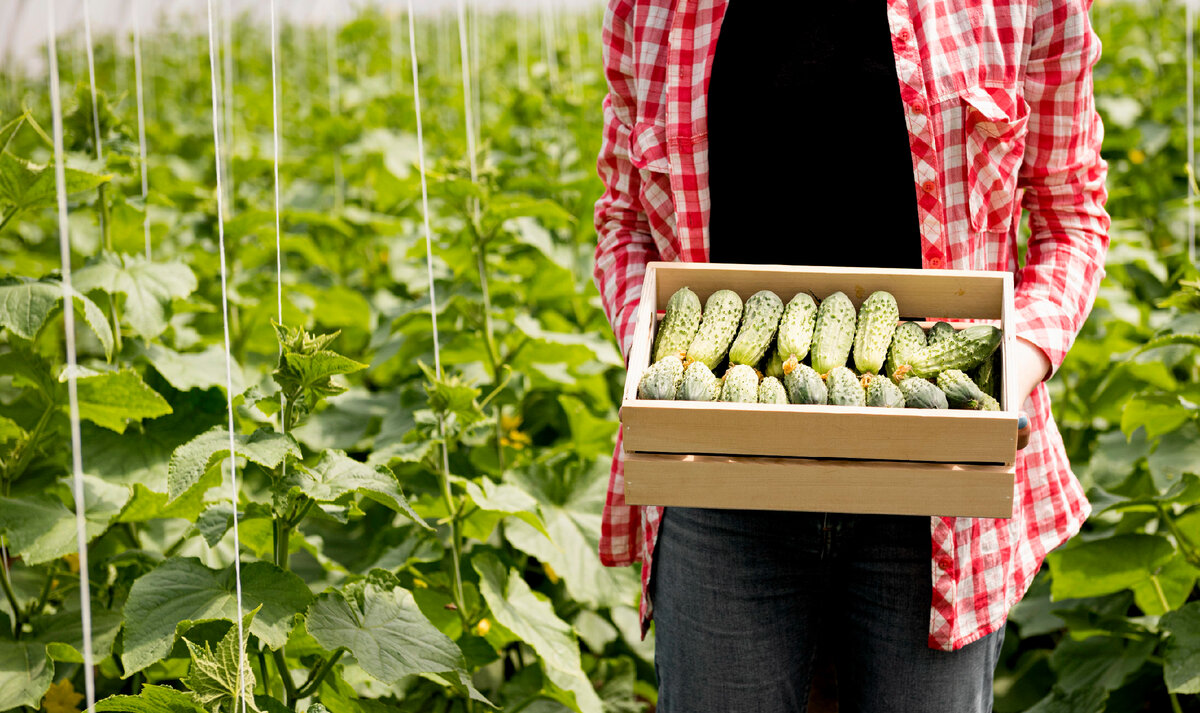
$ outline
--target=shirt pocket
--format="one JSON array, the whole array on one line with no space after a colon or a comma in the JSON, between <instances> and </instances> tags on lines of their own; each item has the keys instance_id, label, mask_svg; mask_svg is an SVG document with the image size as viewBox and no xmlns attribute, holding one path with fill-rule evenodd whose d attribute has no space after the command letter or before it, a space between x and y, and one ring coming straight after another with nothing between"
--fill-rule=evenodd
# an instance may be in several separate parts
<instances>
[{"instance_id":1,"label":"shirt pocket","mask_svg":"<svg viewBox=\"0 0 1200 713\"><path fill-rule=\"evenodd\" d=\"M634 166L642 171L665 174L669 173L669 163L667 151L666 132L665 124L641 121L636 123L631 131L630 140L630 159Z\"/></svg>"},{"instance_id":2,"label":"shirt pocket","mask_svg":"<svg viewBox=\"0 0 1200 713\"><path fill-rule=\"evenodd\" d=\"M970 226L974 232L1006 232L1011 228L1019 172L1023 159L1029 119L1029 106L1019 92L1013 88L974 86L961 91L959 97L964 105L965 159Z\"/></svg>"}]
</instances>

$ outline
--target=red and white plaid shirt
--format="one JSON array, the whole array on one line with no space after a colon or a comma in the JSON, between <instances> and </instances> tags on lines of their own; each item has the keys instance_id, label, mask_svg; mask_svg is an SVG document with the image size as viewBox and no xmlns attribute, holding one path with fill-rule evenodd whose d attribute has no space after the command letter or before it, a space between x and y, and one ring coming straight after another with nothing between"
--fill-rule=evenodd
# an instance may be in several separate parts
<instances>
[{"instance_id":1,"label":"red and white plaid shirt","mask_svg":"<svg viewBox=\"0 0 1200 713\"><path fill-rule=\"evenodd\" d=\"M1094 108L1091 72L1101 50L1087 15L1092 0L887 0L887 13L911 150L924 268L1006 270L1016 273L1016 333L1040 347L1057 370L1090 310L1103 274L1109 219L1104 210L1106 165L1099 153L1103 130ZM708 78L727 0L610 0L603 36L609 94L604 103L605 132L597 166L607 190L596 205L595 277L611 324L627 357L646 263L653 260L707 262L709 209L706 110ZM931 518L931 598L929 647L953 651L1003 626L1008 612L1027 590L1045 555L1077 532L1091 509L1071 469L1042 383L1022 407L1032 420L1030 444L1019 453L1012 519ZM643 623L653 614L646 590L662 508L625 505L621 442L618 436L600 541L600 558L611 567L643 561ZM1016 237L1021 207L1028 211L1032 231L1025 267L1018 269ZM819 98L798 97L800 111L820 111ZM863 201L870 200L870 166L863 166ZM785 139L822 141L815 136Z\"/></svg>"}]
</instances>

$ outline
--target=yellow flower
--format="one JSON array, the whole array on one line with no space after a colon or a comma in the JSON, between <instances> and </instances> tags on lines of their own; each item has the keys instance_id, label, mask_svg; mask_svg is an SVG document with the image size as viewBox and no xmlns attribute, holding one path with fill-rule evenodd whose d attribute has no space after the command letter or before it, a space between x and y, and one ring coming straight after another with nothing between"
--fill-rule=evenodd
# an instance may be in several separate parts
<instances>
[{"instance_id":1,"label":"yellow flower","mask_svg":"<svg viewBox=\"0 0 1200 713\"><path fill-rule=\"evenodd\" d=\"M500 424L501 430L507 433L508 432L516 430L522 423L523 418L519 415L500 415Z\"/></svg>"},{"instance_id":2,"label":"yellow flower","mask_svg":"<svg viewBox=\"0 0 1200 713\"><path fill-rule=\"evenodd\" d=\"M477 623L474 629L477 636L484 637L487 635L491 628L490 619L484 618Z\"/></svg>"},{"instance_id":3,"label":"yellow flower","mask_svg":"<svg viewBox=\"0 0 1200 713\"><path fill-rule=\"evenodd\" d=\"M72 553L65 555L63 559L66 561L69 569L72 573L79 573L79 557L78 553Z\"/></svg>"},{"instance_id":4,"label":"yellow flower","mask_svg":"<svg viewBox=\"0 0 1200 713\"><path fill-rule=\"evenodd\" d=\"M1143 151L1136 149L1129 150L1128 157L1130 162L1136 165L1141 164L1145 161L1146 156Z\"/></svg>"},{"instance_id":5,"label":"yellow flower","mask_svg":"<svg viewBox=\"0 0 1200 713\"><path fill-rule=\"evenodd\" d=\"M83 694L76 692L68 679L63 679L51 685L44 696L42 702L43 710L47 713L80 713L79 704L84 698Z\"/></svg>"},{"instance_id":6,"label":"yellow flower","mask_svg":"<svg viewBox=\"0 0 1200 713\"><path fill-rule=\"evenodd\" d=\"M560 578L554 570L549 563L542 562L542 566L547 578L549 579L551 583L558 583Z\"/></svg>"}]
</instances>

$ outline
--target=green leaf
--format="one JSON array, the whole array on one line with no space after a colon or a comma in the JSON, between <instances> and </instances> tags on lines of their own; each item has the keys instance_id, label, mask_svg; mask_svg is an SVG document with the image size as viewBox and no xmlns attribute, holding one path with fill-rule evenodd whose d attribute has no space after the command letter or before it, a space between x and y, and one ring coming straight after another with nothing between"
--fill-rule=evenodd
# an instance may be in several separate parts
<instances>
[{"instance_id":1,"label":"green leaf","mask_svg":"<svg viewBox=\"0 0 1200 713\"><path fill-rule=\"evenodd\" d=\"M41 166L15 156L8 151L0 152L0 201L12 203L16 210L23 210L40 204L54 201L57 193L55 172L50 165ZM68 167L64 171L65 175L66 193L70 195L96 188L111 179L111 175L95 174Z\"/></svg>"},{"instance_id":2,"label":"green leaf","mask_svg":"<svg viewBox=\"0 0 1200 713\"><path fill-rule=\"evenodd\" d=\"M1082 688L1069 693L1056 689L1049 695L1027 711L1027 713L1100 713L1105 710L1105 704L1108 698L1108 691L1102 688Z\"/></svg>"},{"instance_id":3,"label":"green leaf","mask_svg":"<svg viewBox=\"0 0 1200 713\"><path fill-rule=\"evenodd\" d=\"M83 635L81 614L77 596L70 606L55 614L37 617L32 622L36 634L35 639L50 646L57 644L69 649L72 657L68 659L51 654L57 660L68 660L75 663L82 663ZM91 629L93 656L98 662L111 654L113 644L120 629L122 620L120 612L109 609L93 599L91 610Z\"/></svg>"},{"instance_id":4,"label":"green leaf","mask_svg":"<svg viewBox=\"0 0 1200 713\"><path fill-rule=\"evenodd\" d=\"M197 287L197 279L190 268L179 262L152 262L139 255L119 255L104 253L73 274L73 284L77 290L85 293L100 289L110 295L125 294L121 314L137 334L149 339L159 336L167 328L167 309L173 299L186 299Z\"/></svg>"},{"instance_id":5,"label":"green leaf","mask_svg":"<svg viewBox=\"0 0 1200 713\"><path fill-rule=\"evenodd\" d=\"M328 344L337 336L338 332L321 335L313 335L301 329L292 329L273 323L282 353L279 366L272 374L273 378L283 391L302 413L311 412L322 399L344 392L345 388L333 382L331 377L355 372L365 369L366 365L327 349Z\"/></svg>"},{"instance_id":6,"label":"green leaf","mask_svg":"<svg viewBox=\"0 0 1200 713\"><path fill-rule=\"evenodd\" d=\"M321 646L331 651L341 647L348 649L366 672L384 683L394 683L405 676L424 673L452 673L465 676L463 655L454 643L431 623L420 610L410 592L398 587L389 589L368 582L357 591L346 596L339 590L320 594L307 611L306 629Z\"/></svg>"},{"instance_id":7,"label":"green leaf","mask_svg":"<svg viewBox=\"0 0 1200 713\"><path fill-rule=\"evenodd\" d=\"M1165 564L1158 568L1145 579L1132 586L1137 606L1147 615L1158 616L1178 607L1186 602L1196 583L1199 572L1189 564L1182 553L1178 553Z\"/></svg>"},{"instance_id":8,"label":"green leaf","mask_svg":"<svg viewBox=\"0 0 1200 713\"><path fill-rule=\"evenodd\" d=\"M472 564L480 579L480 592L498 622L530 645L540 657L548 678L558 687L573 694L576 708L580 713L601 713L602 704L590 681L581 668L579 647L571 627L559 618L549 602L538 597L528 586L517 571L508 569L491 552L473 556Z\"/></svg>"},{"instance_id":9,"label":"green leaf","mask_svg":"<svg viewBox=\"0 0 1200 713\"><path fill-rule=\"evenodd\" d=\"M189 694L169 687L150 684L143 684L138 696L126 695L112 696L96 703L94 710L98 712L119 713L207 713L204 708L198 705Z\"/></svg>"},{"instance_id":10,"label":"green leaf","mask_svg":"<svg viewBox=\"0 0 1200 713\"><path fill-rule=\"evenodd\" d=\"M553 473L547 468L532 467L512 474L515 482L539 501L549 541L523 522L509 522L505 528L505 535L515 546L549 565L557 575L562 577L572 598L598 608L630 603L637 590L637 575L631 568L607 568L599 561L598 550L601 517L606 495L607 479L602 477L599 468L575 470L564 474Z\"/></svg>"},{"instance_id":11,"label":"green leaf","mask_svg":"<svg viewBox=\"0 0 1200 713\"><path fill-rule=\"evenodd\" d=\"M239 630L236 625L230 627L213 650L206 640L202 648L185 638L184 640L192 660L191 667L183 682L191 690L196 701L203 707L209 710L233 713L246 708L259 712L254 697L255 677L244 649L245 641L239 641ZM256 611L249 611L243 619L243 634L249 630Z\"/></svg>"},{"instance_id":12,"label":"green leaf","mask_svg":"<svg viewBox=\"0 0 1200 713\"><path fill-rule=\"evenodd\" d=\"M229 437L227 429L217 426L197 436L176 449L172 455L168 468L168 493L172 501L184 494L199 482L203 475L219 461L229 456ZM238 455L269 469L277 467L288 454L297 458L301 456L299 448L292 438L268 428L263 428L248 436L240 434L235 435L235 446Z\"/></svg>"},{"instance_id":13,"label":"green leaf","mask_svg":"<svg viewBox=\"0 0 1200 713\"><path fill-rule=\"evenodd\" d=\"M469 480L465 481L466 494L478 509L464 521L463 534L468 537L483 541L487 540L496 524L505 517L512 516L518 518L535 531L535 536L545 543L550 536L538 513L538 502L519 487L509 484L496 484L485 476L479 484Z\"/></svg>"},{"instance_id":14,"label":"green leaf","mask_svg":"<svg viewBox=\"0 0 1200 713\"><path fill-rule=\"evenodd\" d=\"M1166 491L1179 482L1185 473L1200 474L1200 427L1193 421L1161 437L1157 446L1148 458L1148 465L1156 487L1161 491Z\"/></svg>"},{"instance_id":15,"label":"green leaf","mask_svg":"<svg viewBox=\"0 0 1200 713\"><path fill-rule=\"evenodd\" d=\"M43 695L53 682L54 666L43 643L24 640L17 641L0 637L0 710L6 711L24 706L38 708Z\"/></svg>"},{"instance_id":16,"label":"green leaf","mask_svg":"<svg viewBox=\"0 0 1200 713\"><path fill-rule=\"evenodd\" d=\"M28 434L17 423L6 417L0 415L0 444L4 443L11 440L20 440L26 438Z\"/></svg>"},{"instance_id":17,"label":"green leaf","mask_svg":"<svg viewBox=\"0 0 1200 713\"><path fill-rule=\"evenodd\" d=\"M127 675L141 670L166 656L171 649L178 631L185 630L195 622L223 619L234 621L237 613L233 567L215 571L205 566L197 559L172 557L134 582L124 609L124 648L122 662ZM307 607L312 598L311 592L298 576L266 562L249 562L241 568L244 611L262 606L248 630L270 648L277 649L285 643L295 616Z\"/></svg>"},{"instance_id":18,"label":"green leaf","mask_svg":"<svg viewBox=\"0 0 1200 713\"><path fill-rule=\"evenodd\" d=\"M1144 427L1148 437L1153 438L1178 428L1190 418L1190 410L1186 408L1177 395L1171 394L1152 393L1139 395L1128 402L1123 410L1121 420L1121 429L1128 437L1139 427Z\"/></svg>"},{"instance_id":19,"label":"green leaf","mask_svg":"<svg viewBox=\"0 0 1200 713\"><path fill-rule=\"evenodd\" d=\"M1157 646L1159 637L1151 636L1131 640L1114 636L1094 636L1082 641L1067 636L1059 643L1050 658L1051 667L1058 673L1057 688L1070 692L1098 687L1111 691L1121 687L1128 678L1139 670Z\"/></svg>"},{"instance_id":20,"label":"green leaf","mask_svg":"<svg viewBox=\"0 0 1200 713\"><path fill-rule=\"evenodd\" d=\"M302 493L320 503L334 503L353 493L361 493L398 513L406 515L419 525L432 531L431 527L414 511L400 489L399 483L392 471L382 466L373 467L354 460L341 451L328 450L323 453L319 462L311 468L299 463L291 467L281 485L285 492Z\"/></svg>"},{"instance_id":21,"label":"green leaf","mask_svg":"<svg viewBox=\"0 0 1200 713\"><path fill-rule=\"evenodd\" d=\"M1083 543L1052 552L1047 557L1052 573L1051 597L1056 600L1102 595L1137 586L1147 581L1175 555L1175 549L1166 538L1156 535L1129 533Z\"/></svg>"},{"instance_id":22,"label":"green leaf","mask_svg":"<svg viewBox=\"0 0 1200 713\"><path fill-rule=\"evenodd\" d=\"M155 418L172 413L171 407L165 399L145 383L138 372L128 368L117 371L99 372L77 366L73 372L76 377L79 414L81 418L118 433L124 433L128 421L138 422L148 418ZM72 372L66 368L59 376L59 382L66 382Z\"/></svg>"},{"instance_id":23,"label":"green leaf","mask_svg":"<svg viewBox=\"0 0 1200 713\"><path fill-rule=\"evenodd\" d=\"M7 535L11 549L21 555L26 564L38 564L56 559L77 551L76 516L74 510L63 505L61 501L47 494L37 494L15 498L0 498L0 529ZM89 542L104 532L130 498L130 489L125 486L112 485L92 476L84 475L84 509L85 527Z\"/></svg>"},{"instance_id":24,"label":"green leaf","mask_svg":"<svg viewBox=\"0 0 1200 713\"><path fill-rule=\"evenodd\" d=\"M1164 678L1169 691L1174 693L1191 694L1200 694L1200 602L1192 602L1177 610L1168 613L1159 620L1159 627L1170 634L1164 648Z\"/></svg>"},{"instance_id":25,"label":"green leaf","mask_svg":"<svg viewBox=\"0 0 1200 713\"><path fill-rule=\"evenodd\" d=\"M1136 352L1139 354L1150 350L1167 346L1178 345L1187 345L1195 347L1200 347L1200 335L1194 334L1170 334L1151 339Z\"/></svg>"},{"instance_id":26,"label":"green leaf","mask_svg":"<svg viewBox=\"0 0 1200 713\"><path fill-rule=\"evenodd\" d=\"M208 506L195 522L195 528L205 540L209 547L215 547L231 527L234 515L234 510L230 502L218 502Z\"/></svg>"},{"instance_id":27,"label":"green leaf","mask_svg":"<svg viewBox=\"0 0 1200 713\"><path fill-rule=\"evenodd\" d=\"M223 348L213 345L199 352L177 352L156 343L145 345L142 352L153 368L176 389L182 391L217 387L223 390L227 387L225 352ZM235 393L241 393L244 389L244 377L241 367L235 360L232 366L232 377Z\"/></svg>"},{"instance_id":28,"label":"green leaf","mask_svg":"<svg viewBox=\"0 0 1200 713\"><path fill-rule=\"evenodd\" d=\"M2 278L0 282L0 325L26 340L32 340L39 332L56 306L60 304L63 294L63 285L56 281L35 281L24 278ZM113 345L113 337L111 329L104 314L96 304L78 291L74 291L73 296L76 310L84 319L104 347L107 356L111 356Z\"/></svg>"}]
</instances>

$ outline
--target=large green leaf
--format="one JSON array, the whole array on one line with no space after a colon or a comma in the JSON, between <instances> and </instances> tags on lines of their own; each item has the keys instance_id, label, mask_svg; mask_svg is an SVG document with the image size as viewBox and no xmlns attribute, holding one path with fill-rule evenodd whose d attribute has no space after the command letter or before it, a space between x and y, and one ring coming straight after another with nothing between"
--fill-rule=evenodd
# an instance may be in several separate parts
<instances>
[{"instance_id":1,"label":"large green leaf","mask_svg":"<svg viewBox=\"0 0 1200 713\"><path fill-rule=\"evenodd\" d=\"M175 388L181 391L218 387L224 390L227 386L225 353L222 347L213 344L198 352L177 352L159 344L155 343L144 346L143 354L154 369ZM243 373L239 364L235 360L231 367L234 393L240 393L245 390Z\"/></svg>"},{"instance_id":2,"label":"large green leaf","mask_svg":"<svg viewBox=\"0 0 1200 713\"><path fill-rule=\"evenodd\" d=\"M63 295L63 285L55 281L36 281L25 278L2 278L0 282L0 324L22 338L30 340L36 336L56 306L60 305ZM102 344L107 355L111 355L113 347L113 335L105 315L95 303L76 290L74 296L76 312L80 314Z\"/></svg>"},{"instance_id":3,"label":"large green leaf","mask_svg":"<svg viewBox=\"0 0 1200 713\"><path fill-rule=\"evenodd\" d=\"M494 554L486 553L473 556L472 564L480 579L480 592L498 622L530 645L540 657L548 678L558 687L573 694L576 709L582 713L599 713L603 709L598 695L581 667L579 646L571 627L557 616L552 605L532 591L517 571L508 569Z\"/></svg>"},{"instance_id":4,"label":"large green leaf","mask_svg":"<svg viewBox=\"0 0 1200 713\"><path fill-rule=\"evenodd\" d=\"M410 592L399 587L385 588L372 582L345 595L337 590L320 594L309 608L306 619L307 630L319 644L330 651L342 646L352 653L364 670L382 682L393 683L408 675L427 673L454 673L457 677L464 667L464 659L458 647L432 624L420 610Z\"/></svg>"},{"instance_id":5,"label":"large green leaf","mask_svg":"<svg viewBox=\"0 0 1200 713\"><path fill-rule=\"evenodd\" d=\"M1109 694L1103 687L1077 689L1069 693L1057 688L1049 695L1027 711L1027 713L1100 713L1105 710L1105 705Z\"/></svg>"},{"instance_id":6,"label":"large green leaf","mask_svg":"<svg viewBox=\"0 0 1200 713\"><path fill-rule=\"evenodd\" d=\"M75 600L63 610L54 614L34 618L33 624L37 640L47 645L53 659L82 664L83 638L82 616ZM94 660L100 661L108 657L121 626L121 614L104 606L100 602L93 600L91 610L91 634Z\"/></svg>"},{"instance_id":7,"label":"large green leaf","mask_svg":"<svg viewBox=\"0 0 1200 713\"><path fill-rule=\"evenodd\" d=\"M143 684L138 696L126 695L112 696L96 703L94 711L113 713L207 713L189 694L169 687L150 684Z\"/></svg>"},{"instance_id":8,"label":"large green leaf","mask_svg":"<svg viewBox=\"0 0 1200 713\"><path fill-rule=\"evenodd\" d=\"M632 602L638 590L637 574L631 568L611 568L603 566L598 555L600 524L608 481L598 469L581 469L558 475L545 468L530 468L513 474L514 481L538 500L550 541L524 522L510 520L505 527L505 536L517 547L547 564L563 579L572 598L595 607L611 607Z\"/></svg>"},{"instance_id":9,"label":"large green leaf","mask_svg":"<svg viewBox=\"0 0 1200 713\"><path fill-rule=\"evenodd\" d=\"M15 641L5 638L0 638L0 709L5 711L23 706L39 707L42 697L53 681L54 667L44 644L27 640Z\"/></svg>"},{"instance_id":10,"label":"large green leaf","mask_svg":"<svg viewBox=\"0 0 1200 713\"><path fill-rule=\"evenodd\" d=\"M124 609L124 647L122 662L127 674L141 670L162 658L171 650L177 632L185 630L195 622L219 619L236 620L237 612L233 566L222 570L210 569L194 558L173 557L135 581ZM285 644L295 616L307 607L312 598L311 591L297 575L265 562L250 562L241 568L243 610L248 611L262 605L249 630L271 648L276 649Z\"/></svg>"},{"instance_id":11,"label":"large green leaf","mask_svg":"<svg viewBox=\"0 0 1200 713\"><path fill-rule=\"evenodd\" d=\"M1185 473L1200 474L1200 428L1194 420L1161 437L1157 446L1148 458L1148 465L1155 484L1160 491L1166 491L1178 482Z\"/></svg>"},{"instance_id":12,"label":"large green leaf","mask_svg":"<svg viewBox=\"0 0 1200 713\"><path fill-rule=\"evenodd\" d=\"M1169 691L1176 693L1193 694L1200 694L1200 602L1192 602L1175 611L1169 612L1160 619L1160 627L1170 633L1164 651L1164 677Z\"/></svg>"},{"instance_id":13,"label":"large green leaf","mask_svg":"<svg viewBox=\"0 0 1200 713\"><path fill-rule=\"evenodd\" d=\"M54 200L57 193L55 171L49 166L40 166L5 152L0 152L0 202L12 203L18 211L43 203L48 203ZM68 195L95 188L111 179L111 175L100 175L68 167L64 170L66 189Z\"/></svg>"},{"instance_id":14,"label":"large green leaf","mask_svg":"<svg viewBox=\"0 0 1200 713\"><path fill-rule=\"evenodd\" d=\"M190 268L179 262L154 263L142 256L105 253L77 271L73 277L73 285L80 291L85 293L100 289L110 295L122 294L126 296L122 304L121 314L137 334L149 339L159 336L167 327L167 311L172 299L186 299L197 288L197 279Z\"/></svg>"},{"instance_id":15,"label":"large green leaf","mask_svg":"<svg viewBox=\"0 0 1200 713\"><path fill-rule=\"evenodd\" d=\"M497 484L487 478L482 478L480 482L465 481L466 495L477 509L463 522L463 534L468 537L486 542L497 523L509 516L515 517L534 530L543 542L550 536L538 513L538 502L530 495L517 486L505 483Z\"/></svg>"},{"instance_id":16,"label":"large green leaf","mask_svg":"<svg viewBox=\"0 0 1200 713\"><path fill-rule=\"evenodd\" d=\"M0 528L8 538L11 549L21 555L26 564L37 564L53 560L77 551L76 516L74 511L63 505L61 501L47 493L20 497L0 498ZM130 498L129 487L110 484L92 476L84 475L84 518L89 542L104 532Z\"/></svg>"},{"instance_id":17,"label":"large green leaf","mask_svg":"<svg viewBox=\"0 0 1200 713\"><path fill-rule=\"evenodd\" d=\"M18 440L26 438L27 434L17 423L6 417L0 415L0 444L4 443L11 440Z\"/></svg>"},{"instance_id":18,"label":"large green leaf","mask_svg":"<svg viewBox=\"0 0 1200 713\"><path fill-rule=\"evenodd\" d=\"M259 712L254 699L255 677L245 653L245 641L240 641L238 627L232 625L213 650L206 641L200 646L185 638L184 641L191 657L191 667L184 681L198 703L208 710L236 713L239 708L244 712L246 708ZM243 617L243 634L250 629L255 612L251 611Z\"/></svg>"},{"instance_id":19,"label":"large green leaf","mask_svg":"<svg viewBox=\"0 0 1200 713\"><path fill-rule=\"evenodd\" d=\"M1130 588L1134 588L1156 576L1159 569L1168 563L1176 551L1168 539L1157 535L1130 533L1081 543L1050 553L1047 558L1052 574L1051 594L1054 600L1102 595Z\"/></svg>"},{"instance_id":20,"label":"large green leaf","mask_svg":"<svg viewBox=\"0 0 1200 713\"><path fill-rule=\"evenodd\" d=\"M229 435L225 428L215 427L177 448L172 455L168 468L168 493L171 500L180 497L199 482L206 472L219 461L229 456ZM276 468L287 455L300 456L299 448L292 438L268 428L263 428L248 436L237 434L235 438L235 447L238 455L267 468Z\"/></svg>"},{"instance_id":21,"label":"large green leaf","mask_svg":"<svg viewBox=\"0 0 1200 713\"><path fill-rule=\"evenodd\" d=\"M398 513L404 514L423 527L433 529L412 508L401 491L395 475L384 466L371 466L352 459L342 451L330 450L324 452L319 462L312 468L299 463L290 468L282 484L284 490L291 493L302 493L320 503L334 503L353 493L361 493Z\"/></svg>"},{"instance_id":22,"label":"large green leaf","mask_svg":"<svg viewBox=\"0 0 1200 713\"><path fill-rule=\"evenodd\" d=\"M155 418L172 413L171 407L165 399L143 381L139 373L131 368L99 372L77 366L74 371L64 370L59 377L60 382L65 382L71 373L76 375L79 417L118 433L124 433L128 421L139 421L149 418Z\"/></svg>"},{"instance_id":23,"label":"large green leaf","mask_svg":"<svg viewBox=\"0 0 1200 713\"><path fill-rule=\"evenodd\" d=\"M1191 416L1190 410L1181 402L1177 394L1149 393L1140 395L1128 401L1122 413L1121 422L1121 430L1128 436L1140 427L1144 427L1147 435L1152 438L1169 432L1183 425Z\"/></svg>"}]
</instances>

